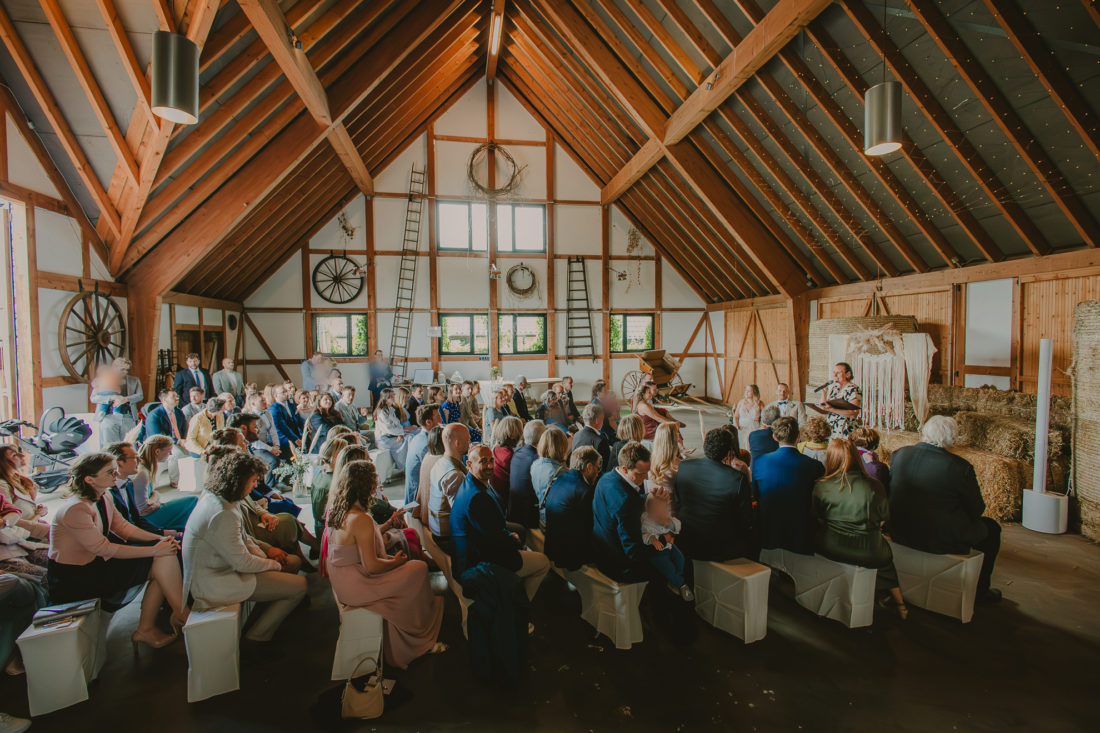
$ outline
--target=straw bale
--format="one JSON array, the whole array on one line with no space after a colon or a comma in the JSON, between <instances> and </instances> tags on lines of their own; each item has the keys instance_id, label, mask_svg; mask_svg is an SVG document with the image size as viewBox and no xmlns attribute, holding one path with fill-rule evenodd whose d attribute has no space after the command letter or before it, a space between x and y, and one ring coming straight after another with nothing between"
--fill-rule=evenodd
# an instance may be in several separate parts
<instances>
[{"instance_id":1,"label":"straw bale","mask_svg":"<svg viewBox=\"0 0 1100 733\"><path fill-rule=\"evenodd\" d=\"M1034 425L1037 401L1037 395L986 388L970 388L931 384L929 388L929 402L933 414L953 415L961 411L983 413L1021 419ZM1062 396L1053 396L1051 401L1050 424L1068 432L1072 422L1072 403L1070 399Z\"/></svg>"},{"instance_id":2,"label":"straw bale","mask_svg":"<svg viewBox=\"0 0 1100 733\"><path fill-rule=\"evenodd\" d=\"M961 411L954 414L960 429L960 438L959 442L1006 457L1034 462L1035 436L1034 418L1029 421L1025 419L986 413ZM1059 458L1065 454L1068 447L1067 431L1051 426L1048 437L1048 455L1051 460Z\"/></svg>"},{"instance_id":3,"label":"straw bale","mask_svg":"<svg viewBox=\"0 0 1100 733\"><path fill-rule=\"evenodd\" d=\"M1075 310L1074 336L1074 363L1072 369L1074 409L1073 461L1072 475L1081 521L1081 534L1095 540L1100 540L1100 301L1090 301L1078 304Z\"/></svg>"},{"instance_id":4,"label":"straw bale","mask_svg":"<svg viewBox=\"0 0 1100 733\"><path fill-rule=\"evenodd\" d=\"M1032 468L1028 462L1001 456L969 446L957 446L950 451L964 458L973 465L986 507L985 515L1000 521L1019 521L1021 513L1022 490L1031 486ZM879 453L882 460L889 462L889 456L899 448L919 442L919 435L911 432L892 431L882 434Z\"/></svg>"}]
</instances>

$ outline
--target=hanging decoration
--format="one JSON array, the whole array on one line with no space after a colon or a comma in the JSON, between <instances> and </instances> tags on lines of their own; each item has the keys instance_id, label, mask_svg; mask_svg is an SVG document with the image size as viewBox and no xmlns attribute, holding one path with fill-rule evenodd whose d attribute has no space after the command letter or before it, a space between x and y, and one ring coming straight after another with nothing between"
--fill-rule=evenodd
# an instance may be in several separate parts
<instances>
[{"instance_id":1,"label":"hanging decoration","mask_svg":"<svg viewBox=\"0 0 1100 733\"><path fill-rule=\"evenodd\" d=\"M626 251L633 264L633 271L625 291L629 292L634 285L641 286L641 234L636 228L632 227L628 230ZM620 277L621 280L626 278Z\"/></svg>"},{"instance_id":2,"label":"hanging decoration","mask_svg":"<svg viewBox=\"0 0 1100 733\"><path fill-rule=\"evenodd\" d=\"M60 356L67 372L74 378L84 380L91 378L99 364L106 364L123 355L126 345L126 332L125 319L118 305L106 294L95 291L75 294L65 306L60 319L58 332Z\"/></svg>"},{"instance_id":3,"label":"hanging decoration","mask_svg":"<svg viewBox=\"0 0 1100 733\"><path fill-rule=\"evenodd\" d=\"M467 178L474 190L482 196L492 199L503 198L514 195L518 189L522 180L522 175L526 167L519 164L506 148L494 142L487 142L479 145L470 155L467 166ZM495 161L504 161L506 173L504 183L495 187L490 187L477 180L476 169L481 159L487 157L490 152L494 155Z\"/></svg>"},{"instance_id":4,"label":"hanging decoration","mask_svg":"<svg viewBox=\"0 0 1100 733\"><path fill-rule=\"evenodd\" d=\"M345 254L331 254L320 261L314 269L312 275L312 283L317 294L328 302L336 304L346 304L359 295L363 288L365 280L362 268Z\"/></svg>"},{"instance_id":5,"label":"hanging decoration","mask_svg":"<svg viewBox=\"0 0 1100 733\"><path fill-rule=\"evenodd\" d=\"M537 277L533 271L522 263L513 266L506 272L505 281L509 290L516 298L523 300L539 293L539 286Z\"/></svg>"}]
</instances>

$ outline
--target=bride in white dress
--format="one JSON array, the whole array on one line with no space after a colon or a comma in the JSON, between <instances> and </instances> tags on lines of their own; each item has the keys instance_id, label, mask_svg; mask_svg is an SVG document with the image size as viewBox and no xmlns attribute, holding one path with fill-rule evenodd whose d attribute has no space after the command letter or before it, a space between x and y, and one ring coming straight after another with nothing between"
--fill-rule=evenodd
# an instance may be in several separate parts
<instances>
[{"instance_id":1,"label":"bride in white dress","mask_svg":"<svg viewBox=\"0 0 1100 733\"><path fill-rule=\"evenodd\" d=\"M743 398L733 408L733 423L738 432L738 441L740 449L748 450L748 437L750 433L762 427L761 416L764 406L758 386L754 384L746 386Z\"/></svg>"}]
</instances>

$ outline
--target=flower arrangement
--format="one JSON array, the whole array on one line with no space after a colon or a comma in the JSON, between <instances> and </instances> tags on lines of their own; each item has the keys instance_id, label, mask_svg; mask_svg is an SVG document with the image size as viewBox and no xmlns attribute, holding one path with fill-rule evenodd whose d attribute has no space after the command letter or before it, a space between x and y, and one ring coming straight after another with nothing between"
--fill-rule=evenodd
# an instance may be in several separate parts
<instances>
[{"instance_id":1,"label":"flower arrangement","mask_svg":"<svg viewBox=\"0 0 1100 733\"><path fill-rule=\"evenodd\" d=\"M499 366L492 366L490 369L490 373L492 380L496 381L500 379L502 374L501 370Z\"/></svg>"},{"instance_id":2,"label":"flower arrangement","mask_svg":"<svg viewBox=\"0 0 1100 733\"><path fill-rule=\"evenodd\" d=\"M304 491L304 478L305 474L311 467L308 461L304 460L300 460L296 457L291 457L288 461L280 463L276 468L272 470L272 475L277 482L292 486L295 495Z\"/></svg>"}]
</instances>

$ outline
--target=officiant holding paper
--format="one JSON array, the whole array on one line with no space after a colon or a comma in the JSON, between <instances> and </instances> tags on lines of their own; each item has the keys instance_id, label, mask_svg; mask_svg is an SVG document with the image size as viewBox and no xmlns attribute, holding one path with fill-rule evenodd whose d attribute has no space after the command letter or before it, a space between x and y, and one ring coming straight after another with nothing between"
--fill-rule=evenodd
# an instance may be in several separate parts
<instances>
[{"instance_id":1,"label":"officiant holding paper","mask_svg":"<svg viewBox=\"0 0 1100 733\"><path fill-rule=\"evenodd\" d=\"M848 363L840 362L833 367L832 381L828 386L824 398L817 406L818 410L826 414L826 418L832 430L831 438L849 438L850 434L860 425L860 417L862 402L862 392L859 386L850 381L853 375L851 367Z\"/></svg>"}]
</instances>

